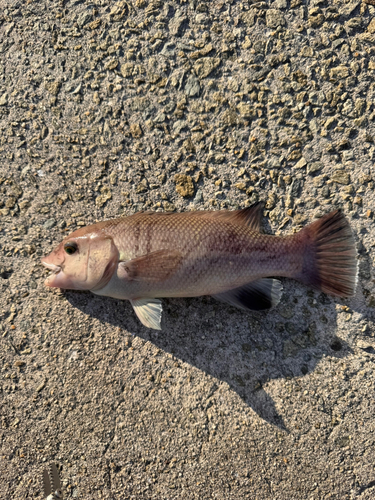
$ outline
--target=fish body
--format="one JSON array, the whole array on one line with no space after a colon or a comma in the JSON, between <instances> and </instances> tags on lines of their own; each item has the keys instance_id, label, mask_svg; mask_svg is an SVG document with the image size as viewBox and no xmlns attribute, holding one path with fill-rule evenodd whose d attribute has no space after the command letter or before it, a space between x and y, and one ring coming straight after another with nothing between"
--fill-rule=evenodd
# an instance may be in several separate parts
<instances>
[{"instance_id":1,"label":"fish body","mask_svg":"<svg viewBox=\"0 0 375 500\"><path fill-rule=\"evenodd\" d=\"M263 234L260 229L262 207L260 203L242 210L232 211L202 211L170 214L162 213L141 212L128 217L106 221L82 228L69 235L50 255L42 259L42 263L55 273L46 278L46 286L90 290L95 294L130 300L138 316L145 326L160 329L161 309L160 297L187 297L211 295L244 309L266 309L276 304L280 299L282 287L276 276L293 278L329 293L340 296L348 296L354 294L357 278L357 263L354 241L348 222L340 212L332 212L295 234L282 237Z\"/></svg>"}]
</instances>

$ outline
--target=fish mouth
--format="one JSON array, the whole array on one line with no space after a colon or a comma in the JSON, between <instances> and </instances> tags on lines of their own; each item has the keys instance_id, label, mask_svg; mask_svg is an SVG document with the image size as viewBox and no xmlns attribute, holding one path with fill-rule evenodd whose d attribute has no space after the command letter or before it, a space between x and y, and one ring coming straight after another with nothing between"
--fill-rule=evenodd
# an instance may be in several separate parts
<instances>
[{"instance_id":1,"label":"fish mouth","mask_svg":"<svg viewBox=\"0 0 375 500\"><path fill-rule=\"evenodd\" d=\"M42 261L42 263L45 267L51 271L50 275L56 274L60 272L62 268L59 266L49 263Z\"/></svg>"}]
</instances>

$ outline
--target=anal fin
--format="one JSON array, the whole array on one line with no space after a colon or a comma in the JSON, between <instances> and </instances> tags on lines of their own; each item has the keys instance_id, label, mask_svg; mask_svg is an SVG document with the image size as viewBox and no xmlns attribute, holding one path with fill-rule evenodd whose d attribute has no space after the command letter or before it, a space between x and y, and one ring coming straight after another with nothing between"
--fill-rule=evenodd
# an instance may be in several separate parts
<instances>
[{"instance_id":1,"label":"anal fin","mask_svg":"<svg viewBox=\"0 0 375 500\"><path fill-rule=\"evenodd\" d=\"M161 330L161 324L162 304L159 299L148 299L150 298L143 299L141 298L139 299L130 300L136 314L143 325L147 327L152 329Z\"/></svg>"},{"instance_id":2,"label":"anal fin","mask_svg":"<svg viewBox=\"0 0 375 500\"><path fill-rule=\"evenodd\" d=\"M241 309L258 311L268 309L278 304L280 300L282 292L282 285L280 281L272 278L263 278L240 287L223 292L212 296L215 298L228 303Z\"/></svg>"}]
</instances>

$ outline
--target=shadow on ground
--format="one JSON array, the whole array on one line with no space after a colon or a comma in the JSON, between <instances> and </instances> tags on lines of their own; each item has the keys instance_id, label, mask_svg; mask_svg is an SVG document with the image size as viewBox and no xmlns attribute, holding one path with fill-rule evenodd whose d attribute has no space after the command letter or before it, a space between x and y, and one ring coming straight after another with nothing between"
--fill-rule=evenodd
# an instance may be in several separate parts
<instances>
[{"instance_id":1,"label":"shadow on ground","mask_svg":"<svg viewBox=\"0 0 375 500\"><path fill-rule=\"evenodd\" d=\"M216 378L225 382L264 420L286 431L283 419L277 411L274 402L263 387L270 379L299 377L312 372L323 356L346 357L351 351L350 347L336 336L336 302L325 295L306 291L307 295L301 295L301 286L298 299L293 293L294 284L284 283L284 298L276 309L265 313L245 313L225 304L220 303L209 297L189 299L163 299L163 328L161 332L148 329L139 323L129 302L100 297L85 293L66 291L65 296L70 303L86 314L125 330L147 341L151 341L154 345Z\"/></svg>"}]
</instances>

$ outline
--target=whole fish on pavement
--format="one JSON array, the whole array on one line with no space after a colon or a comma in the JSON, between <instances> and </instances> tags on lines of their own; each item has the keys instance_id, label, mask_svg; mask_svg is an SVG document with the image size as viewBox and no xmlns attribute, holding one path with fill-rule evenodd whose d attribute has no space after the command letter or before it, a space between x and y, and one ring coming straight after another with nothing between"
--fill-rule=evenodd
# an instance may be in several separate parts
<instances>
[{"instance_id":1,"label":"whole fish on pavement","mask_svg":"<svg viewBox=\"0 0 375 500\"><path fill-rule=\"evenodd\" d=\"M355 294L357 279L357 258L354 239L348 221L340 211L332 211L295 234L280 237L261 233L260 225L263 205L258 203L248 208L234 211L200 211L181 213L140 212L130 216L102 222L78 229L63 240L52 253L42 259L43 265L52 271L45 283L49 287L90 291L94 294L129 300L143 325L155 329L161 329L162 304L159 299L165 297L189 297L209 295L246 310L264 310L276 305L281 298L282 286L276 276L291 278L329 294L345 297Z\"/></svg>"}]
</instances>

